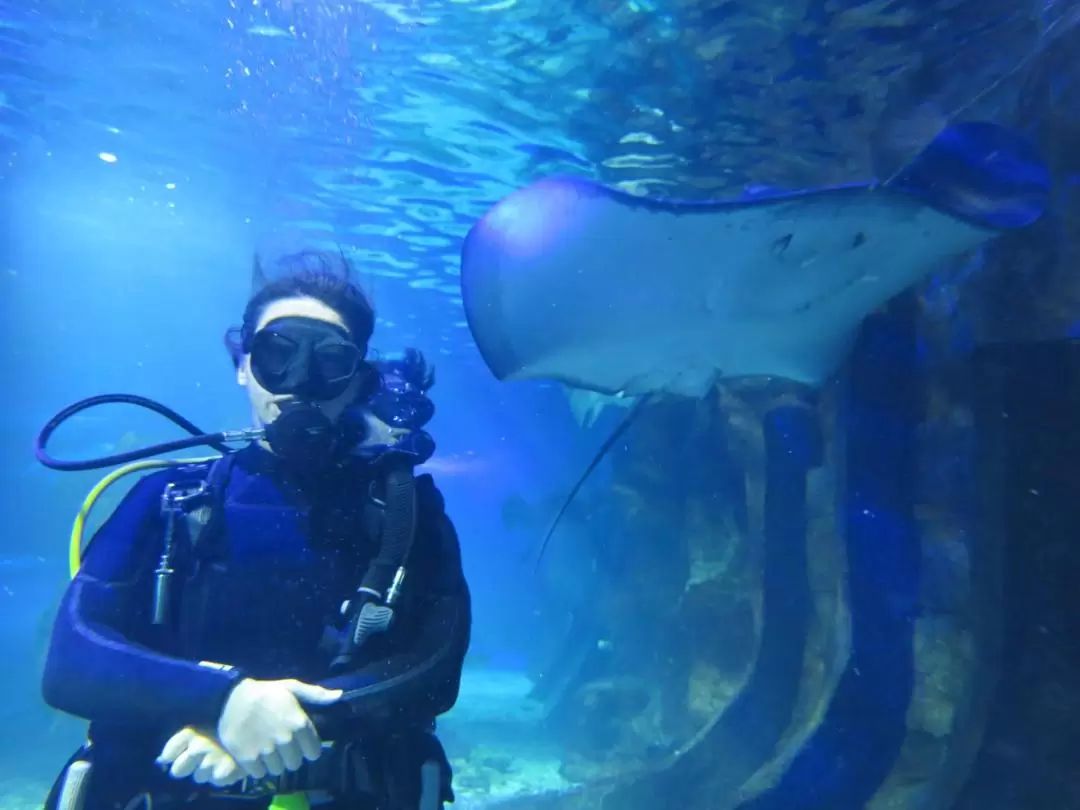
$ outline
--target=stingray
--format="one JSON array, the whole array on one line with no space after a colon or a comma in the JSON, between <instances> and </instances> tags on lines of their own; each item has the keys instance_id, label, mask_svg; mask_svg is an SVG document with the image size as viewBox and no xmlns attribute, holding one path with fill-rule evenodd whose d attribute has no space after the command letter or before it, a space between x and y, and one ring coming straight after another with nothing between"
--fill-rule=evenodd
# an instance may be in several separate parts
<instances>
[{"instance_id":1,"label":"stingray","mask_svg":"<svg viewBox=\"0 0 1080 810\"><path fill-rule=\"evenodd\" d=\"M989 122L967 122L950 125L887 183L872 182L788 192L759 192L720 202L682 202L634 196L581 178L550 177L517 190L491 207L471 229L462 248L461 287L468 326L486 364L499 380L546 379L602 394L705 396L722 378L778 377L818 388L840 368L864 318L903 290L1003 232L1026 227L1041 217L1049 201L1050 173L1034 147L1021 133ZM618 434L635 418L647 395L629 413Z\"/></svg>"},{"instance_id":2,"label":"stingray","mask_svg":"<svg viewBox=\"0 0 1080 810\"><path fill-rule=\"evenodd\" d=\"M701 397L723 378L770 375L818 387L841 366L863 317L958 255L982 245L1001 232L1029 225L1043 213L1049 192L1049 172L1032 147L1019 133L991 123L969 122L947 128L886 186L870 183L750 196L718 202L682 202L642 198L577 178L547 178L514 192L493 206L468 233L462 252L461 285L468 326L488 368L500 380L547 379L603 394L639 395L656 392Z\"/></svg>"}]
</instances>

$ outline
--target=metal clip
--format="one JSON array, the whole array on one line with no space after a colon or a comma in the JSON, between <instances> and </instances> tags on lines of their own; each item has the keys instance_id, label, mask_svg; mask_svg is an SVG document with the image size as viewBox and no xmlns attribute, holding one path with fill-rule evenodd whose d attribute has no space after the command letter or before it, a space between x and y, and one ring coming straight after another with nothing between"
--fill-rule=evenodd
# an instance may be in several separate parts
<instances>
[{"instance_id":1,"label":"metal clip","mask_svg":"<svg viewBox=\"0 0 1080 810\"><path fill-rule=\"evenodd\" d=\"M368 489L368 500L372 503L380 508L386 508L386 501L378 497L376 493L377 487L376 479L372 478L369 482Z\"/></svg>"},{"instance_id":2,"label":"metal clip","mask_svg":"<svg viewBox=\"0 0 1080 810\"><path fill-rule=\"evenodd\" d=\"M234 430L224 431L222 434L222 441L226 443L242 442L243 441L250 442L263 440L265 436L265 429L252 427Z\"/></svg>"},{"instance_id":3,"label":"metal clip","mask_svg":"<svg viewBox=\"0 0 1080 810\"><path fill-rule=\"evenodd\" d=\"M152 616L154 625L161 626L167 624L171 593L171 586L175 570L173 566L175 554L175 539L177 518L184 513L186 504L191 500L205 494L209 488L205 480L194 486L182 486L172 482L166 486L161 498L161 509L165 519L165 534L162 553L155 571L155 585Z\"/></svg>"},{"instance_id":4,"label":"metal clip","mask_svg":"<svg viewBox=\"0 0 1080 810\"><path fill-rule=\"evenodd\" d=\"M187 502L208 492L209 488L207 481L201 481L195 485L179 485L173 482L167 484L162 495L162 509L163 513L170 511L177 512L183 511Z\"/></svg>"},{"instance_id":5,"label":"metal clip","mask_svg":"<svg viewBox=\"0 0 1080 810\"><path fill-rule=\"evenodd\" d=\"M385 602L389 606L393 606L397 601L406 578L406 570L403 566L398 568L387 591Z\"/></svg>"}]
</instances>

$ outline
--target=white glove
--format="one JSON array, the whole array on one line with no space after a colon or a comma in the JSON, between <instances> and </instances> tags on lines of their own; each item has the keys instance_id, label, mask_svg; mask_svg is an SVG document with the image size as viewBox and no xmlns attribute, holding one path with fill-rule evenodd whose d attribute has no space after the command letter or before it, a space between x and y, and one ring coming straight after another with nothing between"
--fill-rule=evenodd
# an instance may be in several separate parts
<instances>
[{"instance_id":1,"label":"white glove","mask_svg":"<svg viewBox=\"0 0 1080 810\"><path fill-rule=\"evenodd\" d=\"M327 689L293 679L273 681L244 679L234 687L227 700L218 721L217 736L222 746L248 775L258 779L270 774L281 775L286 770L295 771L303 764L303 760L314 761L321 755L321 739L299 701L316 705L329 705L340 699L343 691Z\"/></svg>"},{"instance_id":2,"label":"white glove","mask_svg":"<svg viewBox=\"0 0 1080 810\"><path fill-rule=\"evenodd\" d=\"M169 774L173 779L181 779L191 776L196 783L224 787L242 780L246 774L231 755L226 752L212 736L191 727L186 727L169 738L156 761L161 765L170 765Z\"/></svg>"}]
</instances>

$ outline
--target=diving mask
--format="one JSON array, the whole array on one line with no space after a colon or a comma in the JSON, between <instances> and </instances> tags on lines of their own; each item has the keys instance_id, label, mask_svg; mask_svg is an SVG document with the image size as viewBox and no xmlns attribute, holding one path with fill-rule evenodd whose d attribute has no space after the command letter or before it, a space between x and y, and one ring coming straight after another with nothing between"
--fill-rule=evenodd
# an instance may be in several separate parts
<instances>
[{"instance_id":1,"label":"diving mask","mask_svg":"<svg viewBox=\"0 0 1080 810\"><path fill-rule=\"evenodd\" d=\"M314 402L330 401L344 394L356 378L364 377L364 389L374 386L377 374L364 361L364 353L351 339L346 330L332 323L304 317L283 317L272 321L253 335L249 349L251 373L260 386L275 395L293 395L303 400ZM357 393L362 399L366 392L362 390Z\"/></svg>"}]
</instances>

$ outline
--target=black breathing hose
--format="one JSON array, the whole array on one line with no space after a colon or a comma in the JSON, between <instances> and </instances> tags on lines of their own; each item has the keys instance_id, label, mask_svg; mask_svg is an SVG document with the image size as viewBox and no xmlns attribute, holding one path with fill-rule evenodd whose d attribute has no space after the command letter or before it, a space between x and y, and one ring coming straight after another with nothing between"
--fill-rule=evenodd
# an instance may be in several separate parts
<instances>
[{"instance_id":1,"label":"black breathing hose","mask_svg":"<svg viewBox=\"0 0 1080 810\"><path fill-rule=\"evenodd\" d=\"M223 454L232 452L225 442L257 438L252 431L242 431L206 433L172 409L153 400L136 395L126 394L104 394L81 400L65 408L50 419L38 434L35 449L35 456L40 463L49 468L61 471L82 471L109 467L149 458L158 455L201 446L209 447ZM48 454L46 446L53 433L66 421L82 411L105 404L127 404L141 407L159 414L189 433L191 437L158 444L143 448L92 459L70 461L55 459Z\"/></svg>"}]
</instances>

